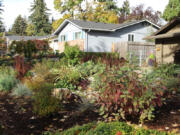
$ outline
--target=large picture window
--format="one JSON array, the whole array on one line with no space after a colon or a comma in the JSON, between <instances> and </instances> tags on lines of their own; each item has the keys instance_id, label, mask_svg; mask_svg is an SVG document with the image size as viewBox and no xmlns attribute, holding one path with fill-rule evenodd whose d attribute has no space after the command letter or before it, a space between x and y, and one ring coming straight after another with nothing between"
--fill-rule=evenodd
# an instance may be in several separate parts
<instances>
[{"instance_id":1,"label":"large picture window","mask_svg":"<svg viewBox=\"0 0 180 135\"><path fill-rule=\"evenodd\" d=\"M128 34L128 41L133 42L134 42L134 34Z\"/></svg>"}]
</instances>

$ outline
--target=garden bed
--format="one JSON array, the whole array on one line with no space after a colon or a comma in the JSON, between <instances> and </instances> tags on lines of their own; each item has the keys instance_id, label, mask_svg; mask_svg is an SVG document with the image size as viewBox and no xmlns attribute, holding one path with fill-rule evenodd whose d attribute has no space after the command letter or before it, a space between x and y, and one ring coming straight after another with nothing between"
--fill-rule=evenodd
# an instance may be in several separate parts
<instances>
[{"instance_id":1,"label":"garden bed","mask_svg":"<svg viewBox=\"0 0 180 135\"><path fill-rule=\"evenodd\" d=\"M48 117L36 117L32 111L32 106L31 102L28 97L24 98L17 98L5 93L0 93L0 123L3 127L4 129L4 133L11 135L11 134L24 135L35 134L33 135L39 134L39 135L46 131L56 131L54 130L62 131L66 129L70 128L76 125L80 125L95 121L97 121L98 117L99 117L97 113L92 111L87 111L84 113L76 117L73 116L73 113L76 109L76 105L68 104L66 107L66 109ZM162 107L162 110L155 121L146 123L145 126L149 128L150 129L156 129L162 131L174 131L178 134L180 134L180 95L179 97L175 97L171 102L169 102L168 106Z\"/></svg>"},{"instance_id":2,"label":"garden bed","mask_svg":"<svg viewBox=\"0 0 180 135\"><path fill-rule=\"evenodd\" d=\"M12 135L31 135L29 134L39 135L46 131L51 130L49 131L58 130L62 131L75 125L80 125L94 121L96 121L98 117L97 113L90 111L83 113L83 114L76 117L73 116L73 111L75 111L75 109L73 109L75 105L66 105L66 109L48 117L38 117L34 115L31 102L28 98L16 98L11 96L11 95L3 93L0 93L0 125L2 125L5 134Z\"/></svg>"}]
</instances>

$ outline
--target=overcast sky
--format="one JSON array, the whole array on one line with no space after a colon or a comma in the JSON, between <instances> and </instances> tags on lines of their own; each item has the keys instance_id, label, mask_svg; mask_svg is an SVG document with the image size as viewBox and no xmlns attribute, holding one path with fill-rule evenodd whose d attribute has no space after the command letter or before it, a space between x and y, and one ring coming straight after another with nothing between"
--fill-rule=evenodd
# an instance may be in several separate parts
<instances>
[{"instance_id":1,"label":"overcast sky","mask_svg":"<svg viewBox=\"0 0 180 135\"><path fill-rule=\"evenodd\" d=\"M4 10L3 17L6 28L7 28L11 27L13 23L15 18L20 14L23 16L24 16L28 17L30 13L29 10L30 10L30 6L34 0L3 0ZM168 0L128 0L130 1L130 5L131 7L134 6L141 4L144 4L145 6L146 7L151 6L154 10L158 10L162 12L163 12L165 8L168 3ZM47 6L50 10L49 12L52 14L51 17L53 16L56 19L60 18L61 15L57 12L54 9L53 0L45 0ZM118 0L120 5L122 4L124 0Z\"/></svg>"}]
</instances>

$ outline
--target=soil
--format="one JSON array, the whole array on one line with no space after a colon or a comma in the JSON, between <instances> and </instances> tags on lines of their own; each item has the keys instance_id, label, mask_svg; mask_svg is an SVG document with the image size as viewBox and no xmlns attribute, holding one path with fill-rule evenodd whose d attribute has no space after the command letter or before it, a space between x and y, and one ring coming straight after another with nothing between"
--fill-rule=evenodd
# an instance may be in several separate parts
<instances>
[{"instance_id":1,"label":"soil","mask_svg":"<svg viewBox=\"0 0 180 135\"><path fill-rule=\"evenodd\" d=\"M31 100L28 97L24 98L19 98L13 97L9 94L5 93L0 93L0 126L2 126L4 135L40 135L45 131L53 131L57 130L62 131L69 128L74 126L75 125L80 125L94 121L96 121L99 117L97 113L89 110L79 114L75 113L77 108L76 104L69 104L63 109L67 111L60 111L57 113L48 117L38 117L33 113L32 104ZM156 120L152 122L149 122L145 124L147 128L154 129L170 131L176 131L177 134L180 134L180 95L177 95L173 97L173 100L168 101L168 104L161 108L160 113L156 116ZM1 133L1 127L0 129L0 135Z\"/></svg>"},{"instance_id":2,"label":"soil","mask_svg":"<svg viewBox=\"0 0 180 135\"><path fill-rule=\"evenodd\" d=\"M75 110L74 107L75 105L70 104L65 107L65 111L60 111L56 114L46 117L41 118L36 116L33 112L32 109L32 104L30 99L28 98L16 98L11 96L11 95L3 93L4 94L0 93L0 126L2 126L4 135L40 135L44 132L49 130L52 131L57 130L61 131L71 127L75 125L80 125L94 121L96 121L98 117L97 113L96 113L92 111L87 111L82 114L78 115L75 118L73 115ZM1 130L0 133L1 135Z\"/></svg>"},{"instance_id":3,"label":"soil","mask_svg":"<svg viewBox=\"0 0 180 135\"><path fill-rule=\"evenodd\" d=\"M150 128L151 129L156 129L162 131L170 131L175 133L176 134L180 135L180 94L177 94L171 98L167 103L166 105L162 106L160 110L159 109L159 113L156 116L156 117L155 121L146 123L146 127Z\"/></svg>"}]
</instances>

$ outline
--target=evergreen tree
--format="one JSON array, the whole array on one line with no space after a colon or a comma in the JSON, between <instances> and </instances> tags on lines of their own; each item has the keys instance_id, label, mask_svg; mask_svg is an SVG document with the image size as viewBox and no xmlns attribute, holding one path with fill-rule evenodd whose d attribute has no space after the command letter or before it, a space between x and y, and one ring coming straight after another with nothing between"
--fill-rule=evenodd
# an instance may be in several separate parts
<instances>
[{"instance_id":1,"label":"evergreen tree","mask_svg":"<svg viewBox=\"0 0 180 135\"><path fill-rule=\"evenodd\" d=\"M5 30L2 20L2 18L0 16L0 32L4 32ZM3 10L4 11L2 7L3 7L2 2L2 0L0 0L0 15L2 15Z\"/></svg>"},{"instance_id":2,"label":"evergreen tree","mask_svg":"<svg viewBox=\"0 0 180 135\"><path fill-rule=\"evenodd\" d=\"M117 0L97 0L98 2L103 3L104 3L104 8L105 10L109 10L113 11L117 13L121 10L120 9L117 5Z\"/></svg>"},{"instance_id":3,"label":"evergreen tree","mask_svg":"<svg viewBox=\"0 0 180 135\"><path fill-rule=\"evenodd\" d=\"M26 19L21 17L21 15L19 15L15 20L15 21L12 28L12 34L21 35L26 35L26 30L27 24Z\"/></svg>"},{"instance_id":4,"label":"evergreen tree","mask_svg":"<svg viewBox=\"0 0 180 135\"><path fill-rule=\"evenodd\" d=\"M163 14L163 18L168 21L170 21L176 17L180 17L180 0L169 0L169 2L165 9L164 13Z\"/></svg>"},{"instance_id":5,"label":"evergreen tree","mask_svg":"<svg viewBox=\"0 0 180 135\"><path fill-rule=\"evenodd\" d=\"M130 13L130 5L128 0L124 1L124 2L121 9L120 10L120 14L123 16L125 16L125 19Z\"/></svg>"},{"instance_id":6,"label":"evergreen tree","mask_svg":"<svg viewBox=\"0 0 180 135\"><path fill-rule=\"evenodd\" d=\"M45 4L44 0L34 0L34 2L31 7L31 11L32 13L29 18L33 25L34 25L35 35L46 35L51 33L51 29L52 29L51 25L49 21L49 14L47 13L48 9L47 10L46 3Z\"/></svg>"}]
</instances>

